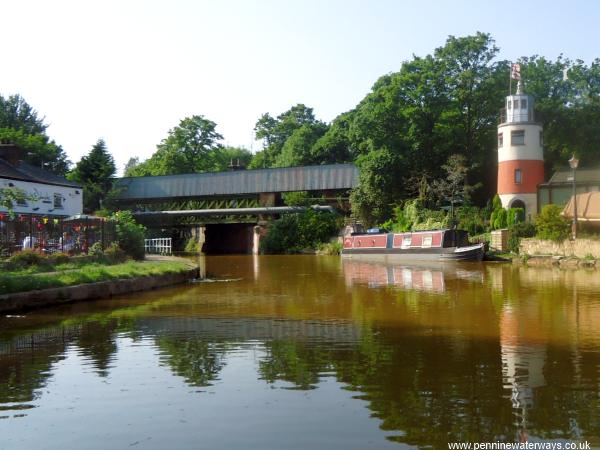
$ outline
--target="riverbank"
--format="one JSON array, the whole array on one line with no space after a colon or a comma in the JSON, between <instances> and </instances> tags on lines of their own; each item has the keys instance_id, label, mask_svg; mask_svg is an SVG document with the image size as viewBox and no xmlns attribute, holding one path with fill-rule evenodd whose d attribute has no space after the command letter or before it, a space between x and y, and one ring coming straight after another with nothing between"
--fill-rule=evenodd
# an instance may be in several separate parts
<instances>
[{"instance_id":1,"label":"riverbank","mask_svg":"<svg viewBox=\"0 0 600 450\"><path fill-rule=\"evenodd\" d=\"M124 263L111 265L90 264L77 269L35 274L3 273L0 278L0 313L4 313L81 300L96 299L122 294L152 289L184 282L198 276L198 268L188 260L171 257L149 256L145 261L128 261Z\"/></svg>"}]
</instances>

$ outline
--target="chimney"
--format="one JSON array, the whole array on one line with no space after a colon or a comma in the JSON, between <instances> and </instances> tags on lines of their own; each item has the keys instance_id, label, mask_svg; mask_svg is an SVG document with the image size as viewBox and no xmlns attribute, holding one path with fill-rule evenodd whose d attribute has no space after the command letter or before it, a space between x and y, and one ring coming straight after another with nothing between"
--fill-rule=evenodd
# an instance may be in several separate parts
<instances>
[{"instance_id":1,"label":"chimney","mask_svg":"<svg viewBox=\"0 0 600 450\"><path fill-rule=\"evenodd\" d=\"M2 159L13 165L18 165L20 160L22 159L21 150L18 146L10 142L0 141L0 159Z\"/></svg>"}]
</instances>

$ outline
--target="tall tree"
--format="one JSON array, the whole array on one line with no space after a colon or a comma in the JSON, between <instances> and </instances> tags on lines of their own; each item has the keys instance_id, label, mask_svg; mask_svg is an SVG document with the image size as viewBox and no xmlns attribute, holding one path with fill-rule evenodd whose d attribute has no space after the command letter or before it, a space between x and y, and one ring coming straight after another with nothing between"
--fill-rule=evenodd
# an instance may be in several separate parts
<instances>
[{"instance_id":1,"label":"tall tree","mask_svg":"<svg viewBox=\"0 0 600 450\"><path fill-rule=\"evenodd\" d=\"M6 98L0 95L0 140L13 142L23 150L23 157L24 161L36 166L43 168L59 175L65 175L70 164L63 149L47 136L46 132L47 126L34 109L19 95L13 95Z\"/></svg>"},{"instance_id":2,"label":"tall tree","mask_svg":"<svg viewBox=\"0 0 600 450\"><path fill-rule=\"evenodd\" d=\"M321 137L327 129L327 125L323 122L316 119L314 115L313 109L302 104L297 104L285 112L274 118L268 113L262 115L255 125L256 139L263 139L263 149L252 162L250 168L270 167L302 164L304 160L313 163L310 152L317 139ZM282 153L287 142L298 130L298 133L290 143L283 157Z\"/></svg>"},{"instance_id":3,"label":"tall tree","mask_svg":"<svg viewBox=\"0 0 600 450\"><path fill-rule=\"evenodd\" d=\"M124 168L124 174L125 176L129 176L130 172L141 163L139 157L135 156L136 157L130 157L128 161L125 163Z\"/></svg>"},{"instance_id":4,"label":"tall tree","mask_svg":"<svg viewBox=\"0 0 600 450\"><path fill-rule=\"evenodd\" d=\"M200 115L196 115L181 120L179 125L170 130L167 137L157 147L157 151L147 160L139 164L128 172L132 176L165 175L212 171L215 167L215 151L221 148L219 141L224 138L216 130L216 123L207 119Z\"/></svg>"},{"instance_id":5,"label":"tall tree","mask_svg":"<svg viewBox=\"0 0 600 450\"><path fill-rule=\"evenodd\" d=\"M72 180L81 183L84 187L84 210L87 212L92 212L102 208L102 203L112 188L116 169L113 157L108 151L105 143L103 139L99 139L86 156L82 157L68 177Z\"/></svg>"}]
</instances>

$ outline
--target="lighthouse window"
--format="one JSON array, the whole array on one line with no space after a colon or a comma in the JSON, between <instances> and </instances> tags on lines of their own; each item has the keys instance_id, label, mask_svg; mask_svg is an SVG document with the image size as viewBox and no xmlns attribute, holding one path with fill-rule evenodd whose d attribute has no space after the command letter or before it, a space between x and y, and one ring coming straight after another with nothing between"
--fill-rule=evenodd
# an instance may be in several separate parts
<instances>
[{"instance_id":1,"label":"lighthouse window","mask_svg":"<svg viewBox=\"0 0 600 450\"><path fill-rule=\"evenodd\" d=\"M539 133L539 145L542 146L543 146L543 133L541 130Z\"/></svg>"},{"instance_id":2,"label":"lighthouse window","mask_svg":"<svg viewBox=\"0 0 600 450\"><path fill-rule=\"evenodd\" d=\"M522 180L522 174L521 169L515 169L514 174L514 180L515 184L521 184Z\"/></svg>"},{"instance_id":3,"label":"lighthouse window","mask_svg":"<svg viewBox=\"0 0 600 450\"><path fill-rule=\"evenodd\" d=\"M511 132L511 145L525 145L525 130L514 130L512 131Z\"/></svg>"},{"instance_id":4,"label":"lighthouse window","mask_svg":"<svg viewBox=\"0 0 600 450\"><path fill-rule=\"evenodd\" d=\"M519 99L515 99L514 102L514 109L519 109Z\"/></svg>"},{"instance_id":5,"label":"lighthouse window","mask_svg":"<svg viewBox=\"0 0 600 450\"><path fill-rule=\"evenodd\" d=\"M522 99L521 102L521 108L523 109L527 109L527 99Z\"/></svg>"},{"instance_id":6,"label":"lighthouse window","mask_svg":"<svg viewBox=\"0 0 600 450\"><path fill-rule=\"evenodd\" d=\"M498 147L503 147L503 133L499 133L498 136Z\"/></svg>"},{"instance_id":7,"label":"lighthouse window","mask_svg":"<svg viewBox=\"0 0 600 450\"><path fill-rule=\"evenodd\" d=\"M508 100L507 103L507 108L510 109L511 109L511 100Z\"/></svg>"}]
</instances>

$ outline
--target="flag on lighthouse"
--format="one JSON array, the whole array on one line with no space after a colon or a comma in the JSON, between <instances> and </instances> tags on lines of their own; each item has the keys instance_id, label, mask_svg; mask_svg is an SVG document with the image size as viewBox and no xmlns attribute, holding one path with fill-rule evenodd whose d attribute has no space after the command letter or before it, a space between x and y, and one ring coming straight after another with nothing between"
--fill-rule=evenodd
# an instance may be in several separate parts
<instances>
[{"instance_id":1,"label":"flag on lighthouse","mask_svg":"<svg viewBox=\"0 0 600 450\"><path fill-rule=\"evenodd\" d=\"M520 80L521 78L521 71L520 64L518 63L514 63L511 67L511 78L516 80Z\"/></svg>"}]
</instances>

